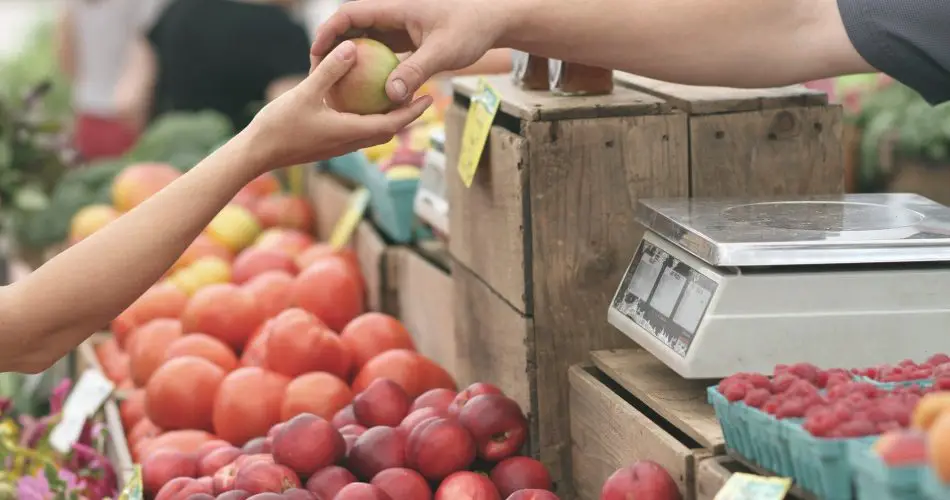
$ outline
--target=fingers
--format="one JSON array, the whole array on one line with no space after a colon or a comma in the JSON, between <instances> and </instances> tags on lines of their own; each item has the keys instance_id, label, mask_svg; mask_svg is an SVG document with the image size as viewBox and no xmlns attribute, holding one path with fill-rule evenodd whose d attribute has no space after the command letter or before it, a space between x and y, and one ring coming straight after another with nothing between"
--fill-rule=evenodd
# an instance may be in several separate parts
<instances>
[{"instance_id":1,"label":"fingers","mask_svg":"<svg viewBox=\"0 0 950 500\"><path fill-rule=\"evenodd\" d=\"M311 48L311 54L320 57L328 53L341 38L351 38L361 35L362 31L368 28L380 28L379 24L391 27L392 21L382 22L385 18L384 2L377 0L359 0L361 1L344 3L333 15L320 25Z\"/></svg>"},{"instance_id":2,"label":"fingers","mask_svg":"<svg viewBox=\"0 0 950 500\"><path fill-rule=\"evenodd\" d=\"M393 136L421 116L433 101L432 96L424 96L417 99L410 104L399 108L383 115L367 115L363 116L353 115L345 115L350 122L350 126L356 131L356 135L362 137Z\"/></svg>"},{"instance_id":3,"label":"fingers","mask_svg":"<svg viewBox=\"0 0 950 500\"><path fill-rule=\"evenodd\" d=\"M404 102L409 98L427 81L434 75L443 71L454 69L450 63L456 55L452 48L455 44L434 33L423 42L421 46L402 61L399 65L390 75L386 87L387 94L394 102Z\"/></svg>"},{"instance_id":4,"label":"fingers","mask_svg":"<svg viewBox=\"0 0 950 500\"><path fill-rule=\"evenodd\" d=\"M312 92L322 95L351 69L356 60L356 47L354 43L350 41L345 41L332 50L326 57L322 58L305 81L306 84ZM315 56L311 55L311 60L314 61Z\"/></svg>"}]
</instances>

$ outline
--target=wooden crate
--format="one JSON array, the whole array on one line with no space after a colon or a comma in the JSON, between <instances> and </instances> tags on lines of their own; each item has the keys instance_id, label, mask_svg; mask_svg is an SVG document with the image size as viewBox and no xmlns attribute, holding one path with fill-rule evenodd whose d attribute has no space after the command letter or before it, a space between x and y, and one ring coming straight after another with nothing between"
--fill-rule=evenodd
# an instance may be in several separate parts
<instances>
[{"instance_id":1,"label":"wooden crate","mask_svg":"<svg viewBox=\"0 0 950 500\"><path fill-rule=\"evenodd\" d=\"M453 318L453 284L449 271L449 263L445 258L439 244L434 242L422 242L419 247L402 249L398 254L397 276L395 287L398 291L396 313L412 335L419 352L440 364L454 376L458 377L458 365L459 353L457 349Z\"/></svg>"},{"instance_id":2,"label":"wooden crate","mask_svg":"<svg viewBox=\"0 0 950 500\"><path fill-rule=\"evenodd\" d=\"M105 453L115 468L120 482L120 489L128 483L133 472L133 462L120 416L118 403L115 397L111 397L104 403L100 413L100 417L109 437L106 446ZM95 346L102 341L111 337L111 333L96 333L77 348L76 367L76 376L73 381L78 381L78 377L88 369L94 369L102 372L102 368L95 354Z\"/></svg>"},{"instance_id":3,"label":"wooden crate","mask_svg":"<svg viewBox=\"0 0 950 500\"><path fill-rule=\"evenodd\" d=\"M466 188L454 167L447 171L447 185L452 233L449 245L456 293L455 320L458 350L470 355L460 370L464 380L488 380L524 399L532 416L532 451L550 468L562 496L570 495L562 479L570 477L570 461L567 368L586 360L591 350L632 347L633 343L605 322L608 305L644 231L633 218L639 198L837 192L841 191L840 110L822 105L816 96L767 98L761 94L732 104L735 113L723 113L725 97L710 98L684 110L684 104L620 86L610 96L564 97L516 89L506 77L487 77L502 98L473 186ZM454 79L454 105L446 112L447 165L457 165L468 106L478 86L478 78ZM770 102L785 102L792 110L772 108ZM788 154L794 147L807 151L810 156ZM714 138L704 145L701 139L710 134Z\"/></svg>"},{"instance_id":4,"label":"wooden crate","mask_svg":"<svg viewBox=\"0 0 950 500\"><path fill-rule=\"evenodd\" d=\"M700 461L696 475L695 496L695 500L714 500L716 495L735 472L747 472L747 469L733 459L727 456L718 456L716 457L710 457Z\"/></svg>"},{"instance_id":5,"label":"wooden crate","mask_svg":"<svg viewBox=\"0 0 950 500\"><path fill-rule=\"evenodd\" d=\"M576 365L569 369L571 430L573 463L573 486L578 500L597 500L606 479L617 470L639 460L652 460L666 469L677 484L685 500L695 499L699 465L712 455L713 451L700 444L672 422L663 418L644 402L617 384L595 367Z\"/></svg>"},{"instance_id":6,"label":"wooden crate","mask_svg":"<svg viewBox=\"0 0 950 500\"><path fill-rule=\"evenodd\" d=\"M390 245L368 220L363 220L359 224L352 237L350 245L356 254L366 283L367 290L366 305L369 310L378 311L395 314L397 308L396 267L399 262L397 246ZM352 185L339 177L311 168L308 173L306 185L310 203L314 210L316 238L321 241L328 240L337 222L345 212L354 189Z\"/></svg>"},{"instance_id":7,"label":"wooden crate","mask_svg":"<svg viewBox=\"0 0 950 500\"><path fill-rule=\"evenodd\" d=\"M728 197L839 193L844 190L845 176L842 113L841 106L828 104L827 95L799 85L772 89L742 89L678 85L616 71L615 77L620 85L659 97L672 106L687 113L689 118L690 195L694 197Z\"/></svg>"}]
</instances>

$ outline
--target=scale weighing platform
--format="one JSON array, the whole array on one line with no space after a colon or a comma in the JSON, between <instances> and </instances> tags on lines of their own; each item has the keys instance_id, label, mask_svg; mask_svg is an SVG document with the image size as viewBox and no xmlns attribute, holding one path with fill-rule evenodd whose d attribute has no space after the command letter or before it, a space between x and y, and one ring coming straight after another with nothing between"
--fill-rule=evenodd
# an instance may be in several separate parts
<instances>
[{"instance_id":1,"label":"scale weighing platform","mask_svg":"<svg viewBox=\"0 0 950 500\"><path fill-rule=\"evenodd\" d=\"M685 378L721 378L743 370L770 373L777 363L809 362L823 368L850 368L897 362L908 357L918 362L937 352L950 353L950 209L919 195L890 193L823 196L781 200L643 200L637 205L637 219L647 231L609 307L608 321Z\"/></svg>"}]
</instances>

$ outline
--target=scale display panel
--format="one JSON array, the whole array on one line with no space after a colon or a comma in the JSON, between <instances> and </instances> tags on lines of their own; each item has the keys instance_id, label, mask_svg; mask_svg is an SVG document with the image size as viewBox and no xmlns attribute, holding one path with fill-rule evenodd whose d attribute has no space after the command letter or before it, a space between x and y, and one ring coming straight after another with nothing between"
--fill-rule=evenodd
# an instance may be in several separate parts
<instances>
[{"instance_id":1,"label":"scale display panel","mask_svg":"<svg viewBox=\"0 0 950 500\"><path fill-rule=\"evenodd\" d=\"M679 355L685 357L718 286L716 282L645 239L641 244L614 298L613 307L629 319L651 334Z\"/></svg>"}]
</instances>

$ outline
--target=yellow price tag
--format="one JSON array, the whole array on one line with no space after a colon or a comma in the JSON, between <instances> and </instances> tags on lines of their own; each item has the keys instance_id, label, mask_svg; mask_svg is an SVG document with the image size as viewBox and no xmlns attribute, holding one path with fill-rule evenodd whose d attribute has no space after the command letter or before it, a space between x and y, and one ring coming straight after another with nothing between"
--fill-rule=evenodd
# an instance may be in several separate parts
<instances>
[{"instance_id":1,"label":"yellow price tag","mask_svg":"<svg viewBox=\"0 0 950 500\"><path fill-rule=\"evenodd\" d=\"M500 104L500 99L497 93L485 80L481 78L476 94L472 97L463 133L458 168L459 173L466 187L471 187L477 169L491 128L492 123Z\"/></svg>"},{"instance_id":2,"label":"yellow price tag","mask_svg":"<svg viewBox=\"0 0 950 500\"><path fill-rule=\"evenodd\" d=\"M134 465L131 477L128 483L120 494L119 496L119 500L143 500L144 496L143 489L141 466L139 465Z\"/></svg>"},{"instance_id":3,"label":"yellow price tag","mask_svg":"<svg viewBox=\"0 0 950 500\"><path fill-rule=\"evenodd\" d=\"M361 221L366 210L370 199L370 192L364 187L359 187L351 196L346 210L334 228L329 239L329 243L333 248L338 250L343 248L347 244L360 221Z\"/></svg>"},{"instance_id":4,"label":"yellow price tag","mask_svg":"<svg viewBox=\"0 0 950 500\"><path fill-rule=\"evenodd\" d=\"M734 473L716 495L714 500L780 500L784 499L791 487L793 481L789 478L773 477L767 477L744 473Z\"/></svg>"}]
</instances>

